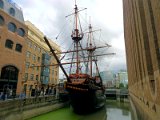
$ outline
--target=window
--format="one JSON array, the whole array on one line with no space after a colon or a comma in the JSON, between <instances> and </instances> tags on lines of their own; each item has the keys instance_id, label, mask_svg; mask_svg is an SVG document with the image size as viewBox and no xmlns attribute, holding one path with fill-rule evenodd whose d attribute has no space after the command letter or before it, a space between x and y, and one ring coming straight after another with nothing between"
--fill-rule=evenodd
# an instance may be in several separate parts
<instances>
[{"instance_id":1,"label":"window","mask_svg":"<svg viewBox=\"0 0 160 120\"><path fill-rule=\"evenodd\" d=\"M28 80L28 73L25 73L25 80Z\"/></svg>"},{"instance_id":2,"label":"window","mask_svg":"<svg viewBox=\"0 0 160 120\"><path fill-rule=\"evenodd\" d=\"M39 67L36 67L36 70L39 71Z\"/></svg>"},{"instance_id":3,"label":"window","mask_svg":"<svg viewBox=\"0 0 160 120\"><path fill-rule=\"evenodd\" d=\"M38 52L41 52L41 48L37 47Z\"/></svg>"},{"instance_id":4,"label":"window","mask_svg":"<svg viewBox=\"0 0 160 120\"><path fill-rule=\"evenodd\" d=\"M27 84L24 84L24 90L26 93L27 85Z\"/></svg>"},{"instance_id":5,"label":"window","mask_svg":"<svg viewBox=\"0 0 160 120\"><path fill-rule=\"evenodd\" d=\"M4 25L4 19L0 14L0 26Z\"/></svg>"},{"instance_id":6,"label":"window","mask_svg":"<svg viewBox=\"0 0 160 120\"><path fill-rule=\"evenodd\" d=\"M33 86L34 85L28 85L28 89L31 91Z\"/></svg>"},{"instance_id":7,"label":"window","mask_svg":"<svg viewBox=\"0 0 160 120\"><path fill-rule=\"evenodd\" d=\"M28 44L28 48L29 46L31 49L32 45L32 44L29 40Z\"/></svg>"},{"instance_id":8,"label":"window","mask_svg":"<svg viewBox=\"0 0 160 120\"><path fill-rule=\"evenodd\" d=\"M10 8L9 10L9 14L12 16L15 16L15 12L14 8Z\"/></svg>"},{"instance_id":9,"label":"window","mask_svg":"<svg viewBox=\"0 0 160 120\"><path fill-rule=\"evenodd\" d=\"M26 34L25 33L24 29L20 28L17 30L18 35L22 37Z\"/></svg>"},{"instance_id":10,"label":"window","mask_svg":"<svg viewBox=\"0 0 160 120\"><path fill-rule=\"evenodd\" d=\"M52 74L54 77L54 66L52 69Z\"/></svg>"},{"instance_id":11,"label":"window","mask_svg":"<svg viewBox=\"0 0 160 120\"><path fill-rule=\"evenodd\" d=\"M29 31L32 36L34 36L34 33L31 31Z\"/></svg>"},{"instance_id":12,"label":"window","mask_svg":"<svg viewBox=\"0 0 160 120\"><path fill-rule=\"evenodd\" d=\"M36 45L34 45L33 49L36 50Z\"/></svg>"},{"instance_id":13,"label":"window","mask_svg":"<svg viewBox=\"0 0 160 120\"><path fill-rule=\"evenodd\" d=\"M41 76L41 81L43 81L45 79L44 76Z\"/></svg>"},{"instance_id":14,"label":"window","mask_svg":"<svg viewBox=\"0 0 160 120\"><path fill-rule=\"evenodd\" d=\"M54 70L52 70L52 74L54 77Z\"/></svg>"},{"instance_id":15,"label":"window","mask_svg":"<svg viewBox=\"0 0 160 120\"><path fill-rule=\"evenodd\" d=\"M55 73L56 77L58 75L56 70Z\"/></svg>"},{"instance_id":16,"label":"window","mask_svg":"<svg viewBox=\"0 0 160 120\"><path fill-rule=\"evenodd\" d=\"M36 65L32 64L32 70L34 70L34 66Z\"/></svg>"},{"instance_id":17,"label":"window","mask_svg":"<svg viewBox=\"0 0 160 120\"><path fill-rule=\"evenodd\" d=\"M20 44L16 44L16 46L15 50L19 52L22 52L22 45Z\"/></svg>"},{"instance_id":18,"label":"window","mask_svg":"<svg viewBox=\"0 0 160 120\"><path fill-rule=\"evenodd\" d=\"M13 45L13 42L11 40L7 39L5 45L6 48L12 49Z\"/></svg>"},{"instance_id":19,"label":"window","mask_svg":"<svg viewBox=\"0 0 160 120\"><path fill-rule=\"evenodd\" d=\"M150 82L150 87L153 94L155 94L155 87L156 89L155 84L156 86L155 80L150 80L149 84Z\"/></svg>"},{"instance_id":20,"label":"window","mask_svg":"<svg viewBox=\"0 0 160 120\"><path fill-rule=\"evenodd\" d=\"M15 32L17 28L15 24L10 22L8 25L8 30L12 32Z\"/></svg>"},{"instance_id":21,"label":"window","mask_svg":"<svg viewBox=\"0 0 160 120\"><path fill-rule=\"evenodd\" d=\"M30 63L28 62L26 62L26 68L29 68L30 67Z\"/></svg>"},{"instance_id":22,"label":"window","mask_svg":"<svg viewBox=\"0 0 160 120\"><path fill-rule=\"evenodd\" d=\"M35 63L36 61L36 55L33 54L32 59Z\"/></svg>"},{"instance_id":23,"label":"window","mask_svg":"<svg viewBox=\"0 0 160 120\"><path fill-rule=\"evenodd\" d=\"M39 56L37 60L38 60L39 63L40 61L40 57Z\"/></svg>"},{"instance_id":24,"label":"window","mask_svg":"<svg viewBox=\"0 0 160 120\"><path fill-rule=\"evenodd\" d=\"M42 51L40 52L45 53L45 50L43 49L40 50Z\"/></svg>"},{"instance_id":25,"label":"window","mask_svg":"<svg viewBox=\"0 0 160 120\"><path fill-rule=\"evenodd\" d=\"M34 80L34 74L31 74L30 79L33 80Z\"/></svg>"},{"instance_id":26,"label":"window","mask_svg":"<svg viewBox=\"0 0 160 120\"><path fill-rule=\"evenodd\" d=\"M8 65L9 66L4 66L1 71L1 74L0 79L4 79L9 80L7 79L14 80L15 83L17 83L19 70L14 66Z\"/></svg>"},{"instance_id":27,"label":"window","mask_svg":"<svg viewBox=\"0 0 160 120\"><path fill-rule=\"evenodd\" d=\"M47 75L45 78L46 81L49 81L49 77Z\"/></svg>"},{"instance_id":28,"label":"window","mask_svg":"<svg viewBox=\"0 0 160 120\"><path fill-rule=\"evenodd\" d=\"M36 79L38 82L39 77L40 76L36 75Z\"/></svg>"},{"instance_id":29,"label":"window","mask_svg":"<svg viewBox=\"0 0 160 120\"><path fill-rule=\"evenodd\" d=\"M31 53L28 51L26 53L26 57L29 58L30 58Z\"/></svg>"},{"instance_id":30,"label":"window","mask_svg":"<svg viewBox=\"0 0 160 120\"><path fill-rule=\"evenodd\" d=\"M49 68L47 67L45 67L44 70L45 71L49 73Z\"/></svg>"},{"instance_id":31,"label":"window","mask_svg":"<svg viewBox=\"0 0 160 120\"><path fill-rule=\"evenodd\" d=\"M3 9L4 8L4 4L2 0L0 0L0 8Z\"/></svg>"}]
</instances>

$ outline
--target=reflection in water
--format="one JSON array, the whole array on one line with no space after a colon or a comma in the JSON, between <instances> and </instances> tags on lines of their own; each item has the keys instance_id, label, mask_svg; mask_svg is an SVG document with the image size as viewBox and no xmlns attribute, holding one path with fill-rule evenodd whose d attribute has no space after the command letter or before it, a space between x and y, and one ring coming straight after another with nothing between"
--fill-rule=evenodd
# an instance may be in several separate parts
<instances>
[{"instance_id":1,"label":"reflection in water","mask_svg":"<svg viewBox=\"0 0 160 120\"><path fill-rule=\"evenodd\" d=\"M129 102L119 102L112 100L107 100L106 106L107 116L107 120L118 120L116 119L123 120L134 120L132 117L131 112L131 108Z\"/></svg>"},{"instance_id":2,"label":"reflection in water","mask_svg":"<svg viewBox=\"0 0 160 120\"><path fill-rule=\"evenodd\" d=\"M57 110L40 116L36 117L35 117L29 120L134 120L132 117L130 107L130 105L127 101L126 103L120 102L122 103L115 101L111 100L107 100L106 105L104 108L97 111L93 113L85 115L80 115L76 114L68 107Z\"/></svg>"}]
</instances>

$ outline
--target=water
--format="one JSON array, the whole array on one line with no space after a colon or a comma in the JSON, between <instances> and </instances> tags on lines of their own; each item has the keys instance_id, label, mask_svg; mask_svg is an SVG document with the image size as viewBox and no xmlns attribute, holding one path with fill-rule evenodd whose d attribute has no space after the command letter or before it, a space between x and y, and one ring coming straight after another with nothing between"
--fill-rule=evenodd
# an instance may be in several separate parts
<instances>
[{"instance_id":1,"label":"water","mask_svg":"<svg viewBox=\"0 0 160 120\"><path fill-rule=\"evenodd\" d=\"M109 99L106 103L106 109L107 119L105 120L135 120L133 114L132 115L132 110L129 102L119 102L111 100L109 102Z\"/></svg>"},{"instance_id":2,"label":"water","mask_svg":"<svg viewBox=\"0 0 160 120\"><path fill-rule=\"evenodd\" d=\"M106 107L103 108L93 113L86 115L79 115L74 113L70 107L63 108L52 112L46 113L48 114L41 115L37 117L35 117L29 120L134 120L132 115L131 108L129 102L119 102L111 100L107 100L106 103Z\"/></svg>"}]
</instances>

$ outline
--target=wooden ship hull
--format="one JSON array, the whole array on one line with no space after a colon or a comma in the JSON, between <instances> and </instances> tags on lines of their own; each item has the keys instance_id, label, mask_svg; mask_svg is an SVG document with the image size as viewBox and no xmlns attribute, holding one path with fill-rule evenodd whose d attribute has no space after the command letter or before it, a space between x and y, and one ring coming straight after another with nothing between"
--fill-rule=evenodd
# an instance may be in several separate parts
<instances>
[{"instance_id":1,"label":"wooden ship hull","mask_svg":"<svg viewBox=\"0 0 160 120\"><path fill-rule=\"evenodd\" d=\"M72 108L73 108L73 112L74 111L77 113L86 113L91 112L98 109L103 107L105 104L105 96L101 94L102 95L97 96L96 93L98 91L94 90L95 91L91 90L90 90L84 93L85 92L80 91L70 90L69 95L70 100Z\"/></svg>"},{"instance_id":2,"label":"wooden ship hull","mask_svg":"<svg viewBox=\"0 0 160 120\"><path fill-rule=\"evenodd\" d=\"M93 78L88 78L72 79L71 77L71 81L73 82L67 83L66 84L66 89L67 89L69 93L69 97L70 99L71 105L74 111L78 113L84 113L91 112L98 109L103 107L105 105L105 101L106 99L104 94L104 90L102 86L99 84L95 83L96 80Z\"/></svg>"}]
</instances>

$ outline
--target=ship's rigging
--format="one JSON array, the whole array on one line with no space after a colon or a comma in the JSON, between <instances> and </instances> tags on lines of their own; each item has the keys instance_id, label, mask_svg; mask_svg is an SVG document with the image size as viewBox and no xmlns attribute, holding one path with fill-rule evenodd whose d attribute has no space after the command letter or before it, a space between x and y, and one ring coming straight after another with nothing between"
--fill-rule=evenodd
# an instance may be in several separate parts
<instances>
[{"instance_id":1,"label":"ship's rigging","mask_svg":"<svg viewBox=\"0 0 160 120\"><path fill-rule=\"evenodd\" d=\"M58 65L61 69L66 77L67 81L66 82L66 89L69 93L70 101L71 99L71 104L74 110L83 112L87 110L91 110L102 107L105 103L104 88L97 62L99 56L110 55L114 55L115 53L96 54L97 49L100 49L112 47L110 45L106 44L102 46L96 46L95 40L94 37L93 32L94 32L98 31L93 29L90 22L87 32L83 32L79 17L79 12L80 12L86 9L86 8L79 10L76 3L76 0L75 0L75 4L74 13L68 15L67 17L74 15L74 27L71 34L71 38L73 43L72 45L72 49L65 52L56 52L52 47L47 38L48 37L44 37L44 39L49 48L52 55L54 56L57 63L55 64L49 65L51 64L46 64L39 66L31 66L34 67L45 67ZM61 61L65 58L66 54L70 54L68 60L70 60L70 62L66 62L62 63ZM64 69L63 65L67 65L68 64L70 65L69 69L70 67L69 73ZM61 54L64 54L62 58L60 60L57 55ZM85 42L87 44L82 43L83 39L84 41L84 36L88 36L85 38L87 38ZM93 66L95 66L95 69L93 69ZM93 73L97 73L94 76Z\"/></svg>"},{"instance_id":2,"label":"ship's rigging","mask_svg":"<svg viewBox=\"0 0 160 120\"><path fill-rule=\"evenodd\" d=\"M59 66L66 77L68 82L71 82L71 79L69 78L69 74L73 74L76 76L78 76L80 74L88 74L91 78L98 75L100 78L100 75L97 62L98 61L98 57L106 55L115 55L115 53L106 53L96 54L96 50L98 49L109 48L112 46L108 44L107 44L100 46L96 46L96 45L93 33L94 33L100 30L93 30L91 23L90 23L88 27L88 31L84 32L83 32L80 21L79 16L79 12L80 12L87 9L88 8L85 8L81 10L79 10L76 4L76 0L75 3L74 13L70 14L65 17L68 17L74 15L74 28L72 31L71 37L73 41L72 46L73 49L71 50L60 52L53 49L48 40L47 37L44 37L44 39L49 48L51 53L49 53L49 54L54 56L56 60L57 63L55 64L45 64L38 66L30 66L33 67L42 67L55 66ZM81 42L85 35L86 37L87 35L86 46L87 47L83 47L84 44L80 44L83 42ZM69 53L73 54L68 56L70 57L64 60L70 60L70 62L60 62L65 58L66 54L71 54ZM69 73L67 73L63 66L64 65L68 65L69 63L70 67ZM60 54L63 54L62 58L60 59L56 56ZM93 64L94 62L95 71L93 72L93 68ZM85 65L85 69L81 68ZM96 74L93 76L93 73ZM102 80L101 81L102 83Z\"/></svg>"}]
</instances>

